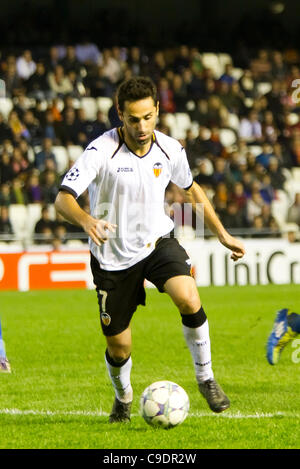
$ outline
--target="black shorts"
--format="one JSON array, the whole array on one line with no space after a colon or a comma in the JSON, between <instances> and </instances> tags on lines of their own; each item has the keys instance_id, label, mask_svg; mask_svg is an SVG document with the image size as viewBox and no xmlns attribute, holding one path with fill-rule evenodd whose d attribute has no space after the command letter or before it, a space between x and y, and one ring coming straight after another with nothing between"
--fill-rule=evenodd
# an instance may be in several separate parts
<instances>
[{"instance_id":1,"label":"black shorts","mask_svg":"<svg viewBox=\"0 0 300 469\"><path fill-rule=\"evenodd\" d=\"M188 256L185 250L178 242L175 238L161 238L157 243L153 252L146 258L131 267L127 269L116 271L109 271L101 269L98 260L91 254L91 267L96 288L100 313L100 321L104 335L109 336L115 335L120 333L128 327L132 317L139 304L145 305L146 296L144 286L144 280L146 279L155 285L160 292L164 292L163 286L168 279L180 275L184 275L191 276L191 264Z\"/></svg>"}]
</instances>

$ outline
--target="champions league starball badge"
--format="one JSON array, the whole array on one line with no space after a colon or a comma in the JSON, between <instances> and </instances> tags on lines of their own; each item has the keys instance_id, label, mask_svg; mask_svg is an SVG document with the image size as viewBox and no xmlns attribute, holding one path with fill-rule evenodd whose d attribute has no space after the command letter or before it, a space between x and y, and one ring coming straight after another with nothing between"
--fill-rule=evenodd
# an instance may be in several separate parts
<instances>
[{"instance_id":1,"label":"champions league starball badge","mask_svg":"<svg viewBox=\"0 0 300 469\"><path fill-rule=\"evenodd\" d=\"M66 179L70 181L75 181L79 176L79 170L76 168L72 168L71 171L70 169L66 175Z\"/></svg>"}]
</instances>

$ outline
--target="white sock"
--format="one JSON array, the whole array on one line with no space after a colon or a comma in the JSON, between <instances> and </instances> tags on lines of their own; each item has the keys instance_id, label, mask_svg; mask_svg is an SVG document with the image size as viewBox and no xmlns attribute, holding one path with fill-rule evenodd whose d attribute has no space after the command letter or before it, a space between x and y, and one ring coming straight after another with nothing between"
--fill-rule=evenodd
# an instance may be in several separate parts
<instances>
[{"instance_id":1,"label":"white sock","mask_svg":"<svg viewBox=\"0 0 300 469\"><path fill-rule=\"evenodd\" d=\"M200 327L192 328L183 325L183 333L187 344L191 353L194 363L195 371L197 382L201 382L205 381L214 377L212 369L211 353L208 320L206 320Z\"/></svg>"},{"instance_id":2,"label":"white sock","mask_svg":"<svg viewBox=\"0 0 300 469\"><path fill-rule=\"evenodd\" d=\"M121 367L113 366L108 362L105 355L105 360L107 369L118 400L125 403L131 402L133 398L133 391L131 386L130 377L131 370L132 366L132 361L131 357L127 360L125 364Z\"/></svg>"}]
</instances>

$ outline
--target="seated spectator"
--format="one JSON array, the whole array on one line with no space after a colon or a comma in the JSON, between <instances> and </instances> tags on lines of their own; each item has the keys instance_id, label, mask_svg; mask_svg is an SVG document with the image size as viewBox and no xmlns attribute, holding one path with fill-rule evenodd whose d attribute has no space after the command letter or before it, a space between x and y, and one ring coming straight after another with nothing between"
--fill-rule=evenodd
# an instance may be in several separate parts
<instances>
[{"instance_id":1,"label":"seated spectator","mask_svg":"<svg viewBox=\"0 0 300 469\"><path fill-rule=\"evenodd\" d=\"M49 227L44 226L46 227L42 228L40 232L34 234L34 239L36 244L52 244L53 239L54 235L53 230Z\"/></svg>"},{"instance_id":2,"label":"seated spectator","mask_svg":"<svg viewBox=\"0 0 300 469\"><path fill-rule=\"evenodd\" d=\"M283 80L287 77L288 73L288 68L283 59L283 55L280 51L276 50L272 52L271 63L271 71L272 77L279 80Z\"/></svg>"},{"instance_id":3,"label":"seated spectator","mask_svg":"<svg viewBox=\"0 0 300 469\"><path fill-rule=\"evenodd\" d=\"M299 233L295 230L292 229L292 230L287 231L287 232L286 236L289 243L298 243L300 242L300 238Z\"/></svg>"},{"instance_id":4,"label":"seated spectator","mask_svg":"<svg viewBox=\"0 0 300 469\"><path fill-rule=\"evenodd\" d=\"M61 108L59 104L59 100L58 98L54 98L51 103L48 107L48 110L52 113L55 124L61 122L63 119L62 112Z\"/></svg>"},{"instance_id":5,"label":"seated spectator","mask_svg":"<svg viewBox=\"0 0 300 469\"><path fill-rule=\"evenodd\" d=\"M270 231L269 236L273 238L281 238L281 233L279 225L275 218L272 216L269 221L269 223L267 226L267 227L269 230Z\"/></svg>"},{"instance_id":6,"label":"seated spectator","mask_svg":"<svg viewBox=\"0 0 300 469\"><path fill-rule=\"evenodd\" d=\"M55 171L51 170L46 170L43 174L43 183L41 187L42 195L42 202L45 204L53 204L55 201L59 189L59 185L57 181L57 176Z\"/></svg>"},{"instance_id":7,"label":"seated spectator","mask_svg":"<svg viewBox=\"0 0 300 469\"><path fill-rule=\"evenodd\" d=\"M49 84L48 82L46 69L44 63L40 60L36 65L36 70L25 83L26 88L28 96L38 100L50 99L53 98L53 93L51 93Z\"/></svg>"},{"instance_id":8,"label":"seated spectator","mask_svg":"<svg viewBox=\"0 0 300 469\"><path fill-rule=\"evenodd\" d=\"M204 186L212 187L214 183L213 178L212 172L210 166L211 164L209 160L205 158L201 158L197 164L197 167L198 173L194 178L194 179L199 185Z\"/></svg>"},{"instance_id":9,"label":"seated spectator","mask_svg":"<svg viewBox=\"0 0 300 469\"><path fill-rule=\"evenodd\" d=\"M267 50L263 49L262 49L258 51L258 56L251 61L251 68L252 72L259 81L270 81L271 77L271 63L268 54Z\"/></svg>"},{"instance_id":10,"label":"seated spectator","mask_svg":"<svg viewBox=\"0 0 300 469\"><path fill-rule=\"evenodd\" d=\"M173 98L175 106L175 111L178 112L185 112L187 111L186 107L188 99L186 86L180 74L175 74L173 78L172 85L173 94Z\"/></svg>"},{"instance_id":11,"label":"seated spectator","mask_svg":"<svg viewBox=\"0 0 300 469\"><path fill-rule=\"evenodd\" d=\"M39 234L43 233L46 229L50 231L52 235L52 233L55 225L53 221L50 217L50 212L48 206L43 206L41 210L41 216L40 220L38 220L34 228L34 233Z\"/></svg>"},{"instance_id":12,"label":"seated spectator","mask_svg":"<svg viewBox=\"0 0 300 469\"><path fill-rule=\"evenodd\" d=\"M272 113L274 117L275 121L279 128L280 129L282 124L283 106L281 102L281 91L280 82L277 78L272 81L272 86L271 91L268 92L265 96L266 102L267 100L267 106L268 108Z\"/></svg>"},{"instance_id":13,"label":"seated spectator","mask_svg":"<svg viewBox=\"0 0 300 469\"><path fill-rule=\"evenodd\" d=\"M300 135L295 134L292 138L290 144L291 151L291 155L293 160L293 166L300 166Z\"/></svg>"},{"instance_id":14,"label":"seated spectator","mask_svg":"<svg viewBox=\"0 0 300 469\"><path fill-rule=\"evenodd\" d=\"M238 81L241 90L247 99L248 98L252 99L255 97L256 93L256 83L254 79L252 71L248 69L247 69L245 70L244 70L242 75L240 79Z\"/></svg>"},{"instance_id":15,"label":"seated spectator","mask_svg":"<svg viewBox=\"0 0 300 469\"><path fill-rule=\"evenodd\" d=\"M214 171L212 175L212 182L215 187L219 182L223 182L228 186L229 186L234 182L228 166L226 161L224 158L218 157L214 162Z\"/></svg>"},{"instance_id":16,"label":"seated spectator","mask_svg":"<svg viewBox=\"0 0 300 469\"><path fill-rule=\"evenodd\" d=\"M77 59L76 54L76 50L74 46L69 44L66 48L66 54L64 58L59 61L59 63L63 68L67 74L71 71L75 71L76 75L80 75L82 70L85 70L84 65Z\"/></svg>"},{"instance_id":17,"label":"seated spectator","mask_svg":"<svg viewBox=\"0 0 300 469\"><path fill-rule=\"evenodd\" d=\"M5 122L3 114L0 111L0 142L2 142L7 139L12 140L13 138L13 134L12 130L6 122Z\"/></svg>"},{"instance_id":18,"label":"seated spectator","mask_svg":"<svg viewBox=\"0 0 300 469\"><path fill-rule=\"evenodd\" d=\"M247 198L246 193L245 193L243 184L240 182L235 182L233 186L233 191L230 197L230 200L235 202L237 206L239 211L244 211L246 207L247 203Z\"/></svg>"},{"instance_id":19,"label":"seated spectator","mask_svg":"<svg viewBox=\"0 0 300 469\"><path fill-rule=\"evenodd\" d=\"M59 50L58 47L54 46L51 46L48 51L47 56L45 62L45 67L47 71L49 71L53 72L55 68L60 62Z\"/></svg>"},{"instance_id":20,"label":"seated spectator","mask_svg":"<svg viewBox=\"0 0 300 469\"><path fill-rule=\"evenodd\" d=\"M278 160L279 166L288 168L288 169L292 167L293 165L292 157L290 153L283 145L278 142L275 142L273 146L273 153L277 160Z\"/></svg>"},{"instance_id":21,"label":"seated spectator","mask_svg":"<svg viewBox=\"0 0 300 469\"><path fill-rule=\"evenodd\" d=\"M53 233L55 239L59 239L60 240L62 244L66 243L66 239L67 231L65 224L66 223L55 223Z\"/></svg>"},{"instance_id":22,"label":"seated spectator","mask_svg":"<svg viewBox=\"0 0 300 469\"><path fill-rule=\"evenodd\" d=\"M156 84L165 74L167 69L167 66L164 53L160 50L159 50L155 52L152 58L150 58L149 71L149 77L150 75Z\"/></svg>"},{"instance_id":23,"label":"seated spectator","mask_svg":"<svg viewBox=\"0 0 300 469\"><path fill-rule=\"evenodd\" d=\"M176 53L172 68L175 70L175 73L181 73L190 66L190 57L189 48L185 45L181 45Z\"/></svg>"},{"instance_id":24,"label":"seated spectator","mask_svg":"<svg viewBox=\"0 0 300 469\"><path fill-rule=\"evenodd\" d=\"M84 234L84 230L80 227L79 226L68 223L59 213L56 213L56 218L53 223L53 230L57 237L63 237L65 242L69 234L71 238L76 237L76 234ZM87 213L89 213L89 209L86 205L82 205L82 195L79 199L80 205Z\"/></svg>"},{"instance_id":25,"label":"seated spectator","mask_svg":"<svg viewBox=\"0 0 300 469\"><path fill-rule=\"evenodd\" d=\"M264 143L262 146L262 153L258 154L256 158L256 163L262 164L261 165L265 168L267 168L269 164L270 158L274 157L273 153L272 148L268 143Z\"/></svg>"},{"instance_id":26,"label":"seated spectator","mask_svg":"<svg viewBox=\"0 0 300 469\"><path fill-rule=\"evenodd\" d=\"M12 180L14 176L14 172L11 165L11 158L7 151L3 151L1 156L0 159L0 184L2 184L8 182Z\"/></svg>"},{"instance_id":27,"label":"seated spectator","mask_svg":"<svg viewBox=\"0 0 300 469\"><path fill-rule=\"evenodd\" d=\"M230 86L229 90L228 91L228 96L225 98L223 89L223 94L220 98L222 99L223 103L226 107L230 113L233 113L239 116L245 113L246 108L244 103L245 97L244 93L241 91L239 83L235 80ZM223 95L223 99L222 98Z\"/></svg>"},{"instance_id":28,"label":"seated spectator","mask_svg":"<svg viewBox=\"0 0 300 469\"><path fill-rule=\"evenodd\" d=\"M26 191L24 187L24 183L20 177L15 177L17 178L14 178L11 184L11 192L10 190L11 198L11 203L14 204L26 205L28 202L28 197Z\"/></svg>"},{"instance_id":29,"label":"seated spectator","mask_svg":"<svg viewBox=\"0 0 300 469\"><path fill-rule=\"evenodd\" d=\"M215 157L225 157L226 155L226 150L222 143L221 144L219 128L215 126L214 125L211 129L210 135L207 140L207 143L208 153L212 154Z\"/></svg>"},{"instance_id":30,"label":"seated spectator","mask_svg":"<svg viewBox=\"0 0 300 469\"><path fill-rule=\"evenodd\" d=\"M234 106L235 104L235 98L232 93L231 89L231 85L226 81L220 81L219 85L218 96L223 104L229 112L235 112Z\"/></svg>"},{"instance_id":31,"label":"seated spectator","mask_svg":"<svg viewBox=\"0 0 300 469\"><path fill-rule=\"evenodd\" d=\"M51 110L47 110L45 114L45 121L42 127L42 137L50 139L54 145L59 143L58 138L56 132L56 127L53 114Z\"/></svg>"},{"instance_id":32,"label":"seated spectator","mask_svg":"<svg viewBox=\"0 0 300 469\"><path fill-rule=\"evenodd\" d=\"M65 109L64 120L57 124L56 128L57 130L57 134L59 139L63 145L75 145L79 144L78 133L79 135L79 123L74 109L69 107L69 108Z\"/></svg>"},{"instance_id":33,"label":"seated spectator","mask_svg":"<svg viewBox=\"0 0 300 469\"><path fill-rule=\"evenodd\" d=\"M59 238L54 236L52 240L51 239L51 244L53 248L53 251L60 251L62 249L63 241Z\"/></svg>"},{"instance_id":34,"label":"seated spectator","mask_svg":"<svg viewBox=\"0 0 300 469\"><path fill-rule=\"evenodd\" d=\"M15 58L14 56L11 56L7 58L7 66L5 71L2 75L1 77L5 82L5 86L6 96L10 98L17 96L20 92L22 88L22 81L17 72Z\"/></svg>"},{"instance_id":35,"label":"seated spectator","mask_svg":"<svg viewBox=\"0 0 300 469\"><path fill-rule=\"evenodd\" d=\"M34 172L29 176L27 183L26 184L26 191L29 203L41 203L42 201L42 189L40 184L39 179L38 173Z\"/></svg>"},{"instance_id":36,"label":"seated spectator","mask_svg":"<svg viewBox=\"0 0 300 469\"><path fill-rule=\"evenodd\" d=\"M282 167L279 166L279 163L277 158L275 157L271 157L269 161L268 169L268 173L270 177L272 187L276 190L283 190L286 178L282 171Z\"/></svg>"},{"instance_id":37,"label":"seated spectator","mask_svg":"<svg viewBox=\"0 0 300 469\"><path fill-rule=\"evenodd\" d=\"M122 68L118 62L112 55L112 54L111 50L107 48L103 50L102 55L102 61L103 73L105 77L107 77L112 84L116 84L117 83L121 80L122 76Z\"/></svg>"},{"instance_id":38,"label":"seated spectator","mask_svg":"<svg viewBox=\"0 0 300 469\"><path fill-rule=\"evenodd\" d=\"M216 187L215 189L215 193L213 197L214 204L219 205L219 206L225 204L225 208L227 205L227 203L229 199L229 192L227 187L225 183L223 182L219 182Z\"/></svg>"},{"instance_id":39,"label":"seated spectator","mask_svg":"<svg viewBox=\"0 0 300 469\"><path fill-rule=\"evenodd\" d=\"M198 75L193 72L191 68L185 68L182 73L183 82L186 87L187 93L187 99L197 101L201 98L205 98L206 99L210 96L215 93L216 88L214 79L208 78L203 84L203 80Z\"/></svg>"},{"instance_id":40,"label":"seated spectator","mask_svg":"<svg viewBox=\"0 0 300 469\"><path fill-rule=\"evenodd\" d=\"M0 209L0 234L3 235L13 235L13 230L11 222L9 216L9 210L7 206L1 206Z\"/></svg>"},{"instance_id":41,"label":"seated spectator","mask_svg":"<svg viewBox=\"0 0 300 469\"><path fill-rule=\"evenodd\" d=\"M48 77L48 81L50 89L55 95L57 97L63 98L66 94L72 93L73 89L72 85L69 79L65 74L63 67L61 65L57 65L54 70L53 72L49 72Z\"/></svg>"},{"instance_id":42,"label":"seated spectator","mask_svg":"<svg viewBox=\"0 0 300 469\"><path fill-rule=\"evenodd\" d=\"M132 74L136 76L144 74L145 64L148 60L144 55L142 52L140 47L134 46L129 49L128 53L127 62L129 66L129 67L132 71Z\"/></svg>"},{"instance_id":43,"label":"seated spectator","mask_svg":"<svg viewBox=\"0 0 300 469\"><path fill-rule=\"evenodd\" d=\"M28 132L28 133L27 139L31 146L39 145L41 143L42 135L42 129L39 122L35 117L32 111L31 110L27 110L24 114L23 119L24 124Z\"/></svg>"},{"instance_id":44,"label":"seated spectator","mask_svg":"<svg viewBox=\"0 0 300 469\"><path fill-rule=\"evenodd\" d=\"M76 43L75 49L76 57L80 63L84 65L88 68L90 68L93 66L101 64L102 60L102 55L97 46L93 43L89 41L87 37L83 37L77 45Z\"/></svg>"},{"instance_id":45,"label":"seated spectator","mask_svg":"<svg viewBox=\"0 0 300 469\"><path fill-rule=\"evenodd\" d=\"M252 227L255 230L251 237L254 238L265 238L266 236L266 228L264 227L263 220L261 216L262 215L255 215L253 219L252 226Z\"/></svg>"},{"instance_id":46,"label":"seated spectator","mask_svg":"<svg viewBox=\"0 0 300 469\"><path fill-rule=\"evenodd\" d=\"M233 67L231 63L227 63L225 66L225 70L223 74L220 76L219 81L221 82L225 82L229 85L231 86L236 80L232 74Z\"/></svg>"},{"instance_id":47,"label":"seated spectator","mask_svg":"<svg viewBox=\"0 0 300 469\"><path fill-rule=\"evenodd\" d=\"M83 97L87 95L86 89L80 76L76 75L76 71L70 70L66 75L70 82L72 87L72 92L67 96L71 96L72 98L79 99L79 100Z\"/></svg>"},{"instance_id":48,"label":"seated spectator","mask_svg":"<svg viewBox=\"0 0 300 469\"><path fill-rule=\"evenodd\" d=\"M190 67L193 73L196 74L202 74L204 70L204 68L202 58L198 48L196 47L191 47L190 50Z\"/></svg>"},{"instance_id":49,"label":"seated spectator","mask_svg":"<svg viewBox=\"0 0 300 469\"><path fill-rule=\"evenodd\" d=\"M35 160L34 164L35 168L39 170L39 172L40 172L44 171L46 163L48 159L52 160L56 169L57 165L56 158L54 153L52 149L52 140L49 138L43 138L42 150L35 155Z\"/></svg>"},{"instance_id":50,"label":"seated spectator","mask_svg":"<svg viewBox=\"0 0 300 469\"><path fill-rule=\"evenodd\" d=\"M36 63L33 61L31 51L27 49L28 50L25 50L21 56L17 58L16 63L16 67L18 75L22 80L28 80L34 73L36 69Z\"/></svg>"},{"instance_id":51,"label":"seated spectator","mask_svg":"<svg viewBox=\"0 0 300 469\"><path fill-rule=\"evenodd\" d=\"M201 126L208 127L209 123L208 112L208 101L202 98L197 101L196 106L194 110L190 112L191 121L196 122Z\"/></svg>"},{"instance_id":52,"label":"seated spectator","mask_svg":"<svg viewBox=\"0 0 300 469\"><path fill-rule=\"evenodd\" d=\"M88 136L88 143L103 134L108 129L105 117L101 110L97 111L97 116L96 120L91 123L91 131Z\"/></svg>"},{"instance_id":53,"label":"seated spectator","mask_svg":"<svg viewBox=\"0 0 300 469\"><path fill-rule=\"evenodd\" d=\"M258 113L254 110L250 110L247 117L243 117L241 120L239 130L239 137L246 141L249 144L260 144L263 138L262 133L262 127L260 122L258 118Z\"/></svg>"},{"instance_id":54,"label":"seated spectator","mask_svg":"<svg viewBox=\"0 0 300 469\"><path fill-rule=\"evenodd\" d=\"M7 183L3 183L0 187L0 206L4 206L8 207L12 202L12 199L10 189L10 185Z\"/></svg>"},{"instance_id":55,"label":"seated spectator","mask_svg":"<svg viewBox=\"0 0 300 469\"><path fill-rule=\"evenodd\" d=\"M224 215L228 212L226 211L227 203L227 202L214 196L213 199L213 203L216 213L220 220L222 220Z\"/></svg>"},{"instance_id":56,"label":"seated spectator","mask_svg":"<svg viewBox=\"0 0 300 469\"><path fill-rule=\"evenodd\" d=\"M277 141L279 134L279 130L276 123L275 122L273 114L271 111L267 110L264 114L264 119L262 125L262 132L264 140L267 143L273 144Z\"/></svg>"},{"instance_id":57,"label":"seated spectator","mask_svg":"<svg viewBox=\"0 0 300 469\"><path fill-rule=\"evenodd\" d=\"M78 144L84 147L89 143L87 142L92 141L91 136L93 129L92 121L88 120L86 117L86 113L84 109L80 107L77 111L77 117L78 135L77 133L78 139Z\"/></svg>"},{"instance_id":58,"label":"seated spectator","mask_svg":"<svg viewBox=\"0 0 300 469\"><path fill-rule=\"evenodd\" d=\"M229 167L232 177L234 181L241 181L243 172L248 169L247 166L247 162L246 158L241 155L238 151L235 151L231 152L228 159ZM246 168L244 168L244 165L246 165Z\"/></svg>"},{"instance_id":59,"label":"seated spectator","mask_svg":"<svg viewBox=\"0 0 300 469\"><path fill-rule=\"evenodd\" d=\"M262 207L260 216L262 217L264 227L269 227L271 220L273 217L272 215L271 204L265 203Z\"/></svg>"},{"instance_id":60,"label":"seated spectator","mask_svg":"<svg viewBox=\"0 0 300 469\"><path fill-rule=\"evenodd\" d=\"M99 65L94 73L91 73L86 76L84 80L84 84L88 94L92 97L96 98L99 97L108 97L112 98L114 91L114 87L112 83L107 76L105 76L103 65Z\"/></svg>"},{"instance_id":61,"label":"seated spectator","mask_svg":"<svg viewBox=\"0 0 300 469\"><path fill-rule=\"evenodd\" d=\"M11 166L14 176L15 177L21 174L25 174L29 169L30 171L31 165L26 157L22 152L19 147L15 147L13 151L12 157L11 160Z\"/></svg>"},{"instance_id":62,"label":"seated spectator","mask_svg":"<svg viewBox=\"0 0 300 469\"><path fill-rule=\"evenodd\" d=\"M16 111L12 110L9 115L8 120L8 124L12 132L13 136L13 138L16 142L20 140L21 137L29 138L30 135L28 131L23 123L20 119Z\"/></svg>"},{"instance_id":63,"label":"seated spectator","mask_svg":"<svg viewBox=\"0 0 300 469\"><path fill-rule=\"evenodd\" d=\"M227 204L226 210L223 214L221 220L226 228L230 229L231 228L235 229L244 228L246 225L244 217L242 212L240 211L238 206L236 202L232 200L231 201L229 200Z\"/></svg>"},{"instance_id":64,"label":"seated spectator","mask_svg":"<svg viewBox=\"0 0 300 469\"><path fill-rule=\"evenodd\" d=\"M160 107L163 112L170 113L174 113L175 111L174 93L173 92L169 85L168 81L166 78L162 78L159 80L158 87L158 96L160 104Z\"/></svg>"},{"instance_id":65,"label":"seated spectator","mask_svg":"<svg viewBox=\"0 0 300 469\"><path fill-rule=\"evenodd\" d=\"M247 219L250 224L252 224L256 215L261 215L261 211L264 204L264 201L259 191L257 190L253 190L251 196L247 201Z\"/></svg>"},{"instance_id":66,"label":"seated spectator","mask_svg":"<svg viewBox=\"0 0 300 469\"><path fill-rule=\"evenodd\" d=\"M221 100L219 96L212 94L208 99L208 119L209 127L220 128L226 125L226 124L228 117L228 111L224 105L223 105Z\"/></svg>"},{"instance_id":67,"label":"seated spectator","mask_svg":"<svg viewBox=\"0 0 300 469\"><path fill-rule=\"evenodd\" d=\"M287 218L287 222L290 223L294 223L299 225L300 228L300 192L299 192L295 194L295 198L294 202L288 210Z\"/></svg>"},{"instance_id":68,"label":"seated spectator","mask_svg":"<svg viewBox=\"0 0 300 469\"><path fill-rule=\"evenodd\" d=\"M248 151L246 155L247 169L250 171L255 171L257 165L260 165L264 170L264 167L259 163L257 163L255 154L250 151L252 150ZM249 148L251 148L250 146Z\"/></svg>"}]
</instances>

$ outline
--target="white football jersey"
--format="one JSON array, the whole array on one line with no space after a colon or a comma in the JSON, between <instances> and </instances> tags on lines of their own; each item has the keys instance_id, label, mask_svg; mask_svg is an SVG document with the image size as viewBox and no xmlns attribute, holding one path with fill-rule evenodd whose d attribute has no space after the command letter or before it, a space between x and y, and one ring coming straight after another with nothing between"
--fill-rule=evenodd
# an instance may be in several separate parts
<instances>
[{"instance_id":1,"label":"white football jersey","mask_svg":"<svg viewBox=\"0 0 300 469\"><path fill-rule=\"evenodd\" d=\"M125 269L135 264L148 256L155 249L155 241L161 236L167 235L174 227L173 221L165 214L165 190L170 181L182 188L188 189L193 184L193 179L184 149L178 141L158 131L153 132L151 147L147 154L141 157L132 152L125 144L121 129L111 129L92 141L65 176L62 182L61 189L69 192L77 198L88 188L90 201L90 212L93 217L106 220L117 225L116 233L108 232L108 241L99 247L89 238L91 253L98 259L101 268L112 271Z\"/></svg>"}]
</instances>

